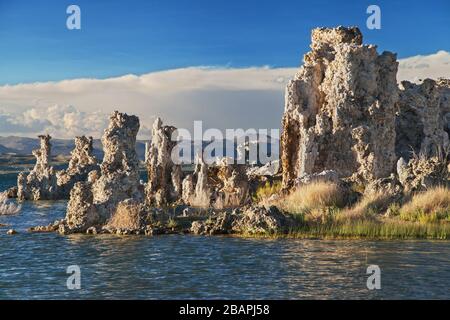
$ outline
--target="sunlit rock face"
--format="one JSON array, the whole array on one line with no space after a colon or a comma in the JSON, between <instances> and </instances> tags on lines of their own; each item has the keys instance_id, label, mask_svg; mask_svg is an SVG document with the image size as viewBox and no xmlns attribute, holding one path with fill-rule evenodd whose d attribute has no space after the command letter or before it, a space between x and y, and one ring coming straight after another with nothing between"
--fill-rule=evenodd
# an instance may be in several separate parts
<instances>
[{"instance_id":1,"label":"sunlit rock face","mask_svg":"<svg viewBox=\"0 0 450 320\"><path fill-rule=\"evenodd\" d=\"M450 89L450 85L443 79L438 82L430 79L426 79L420 84L414 84L407 81L403 81L400 86L400 98L398 104L398 111L396 119L396 149L397 155L407 161L415 154L420 154L427 157L433 157L448 150L449 144L449 139L450 107L448 97L448 93Z\"/></svg>"},{"instance_id":2,"label":"sunlit rock face","mask_svg":"<svg viewBox=\"0 0 450 320\"><path fill-rule=\"evenodd\" d=\"M175 165L172 160L171 156L172 150L176 144L176 141L172 141L172 135L177 128L163 125L161 119L157 118L153 124L152 133L152 139L150 147L146 156L147 161L146 163L148 174L148 182L146 188L146 201L148 205L163 206L176 201L181 197L182 172L180 165Z\"/></svg>"},{"instance_id":3,"label":"sunlit rock face","mask_svg":"<svg viewBox=\"0 0 450 320\"><path fill-rule=\"evenodd\" d=\"M398 99L398 92L396 80L397 65L396 55L389 52L377 53L375 45L362 45L362 35L357 27L348 28L340 27L334 29L320 28L312 30L311 51L304 56L304 64L286 87L285 109L282 122L281 156L283 175L283 188L291 188L298 177L333 169L342 177L352 177L364 181L368 181L387 176L393 171L396 162L395 147L395 105Z\"/></svg>"},{"instance_id":4,"label":"sunlit rock face","mask_svg":"<svg viewBox=\"0 0 450 320\"><path fill-rule=\"evenodd\" d=\"M104 158L100 168L100 175L95 171L90 171L88 181L77 183L72 190L66 215L66 225L60 231L64 233L71 232L84 232L90 227L95 225L104 224L115 212L119 203L127 199L133 199L137 201L143 201L143 192L140 187L137 155L135 150L136 138L139 128L139 119L135 116L131 116L116 111L111 115L109 125L102 137L102 141L104 153Z\"/></svg>"},{"instance_id":5,"label":"sunlit rock face","mask_svg":"<svg viewBox=\"0 0 450 320\"><path fill-rule=\"evenodd\" d=\"M40 148L35 150L32 152L36 159L36 163L33 169L29 173L21 172L18 176L18 189L17 196L19 200L47 200L58 199L57 188L57 180L54 168L50 165L51 143L50 144L51 136L49 135L39 135L40 143Z\"/></svg>"}]
</instances>

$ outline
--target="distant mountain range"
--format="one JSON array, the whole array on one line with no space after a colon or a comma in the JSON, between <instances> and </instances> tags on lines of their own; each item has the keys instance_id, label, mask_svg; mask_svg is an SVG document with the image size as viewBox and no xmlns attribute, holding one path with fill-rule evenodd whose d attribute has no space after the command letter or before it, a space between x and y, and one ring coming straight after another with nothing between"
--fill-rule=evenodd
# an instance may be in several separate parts
<instances>
[{"instance_id":1,"label":"distant mountain range","mask_svg":"<svg viewBox=\"0 0 450 320\"><path fill-rule=\"evenodd\" d=\"M0 137L0 154L11 154L11 153L19 155L31 155L32 150L39 148L39 139L35 138L29 138L13 136L9 136L7 137ZM51 152L53 156L62 155L70 155L70 153L74 147L74 140L62 139L51 139L52 148ZM100 160L103 156L102 144L100 139L95 139L93 143L94 151L94 155ZM145 156L145 141L137 141L136 148L137 153L140 160L144 160Z\"/></svg>"},{"instance_id":2,"label":"distant mountain range","mask_svg":"<svg viewBox=\"0 0 450 320\"><path fill-rule=\"evenodd\" d=\"M0 135L0 155L3 154L31 155L33 150L39 148L39 139L14 136L2 137ZM57 156L59 155L68 156L74 147L74 140L62 139L51 139L52 148L51 152L52 156ZM99 159L103 159L103 153L102 144L100 139L94 139L93 143L94 151L94 155ZM136 151L140 160L145 160L145 145L146 141L138 140L136 144ZM260 137L260 142L264 142L269 140L269 137ZM203 147L210 143L207 142L203 142ZM272 150L271 144L269 143L268 149ZM226 149L225 145L226 141L224 139L224 150ZM276 143L280 143L278 139L275 139ZM195 154L194 149L192 149L192 154ZM256 141L250 141L251 145ZM274 155L278 156L277 151Z\"/></svg>"}]
</instances>

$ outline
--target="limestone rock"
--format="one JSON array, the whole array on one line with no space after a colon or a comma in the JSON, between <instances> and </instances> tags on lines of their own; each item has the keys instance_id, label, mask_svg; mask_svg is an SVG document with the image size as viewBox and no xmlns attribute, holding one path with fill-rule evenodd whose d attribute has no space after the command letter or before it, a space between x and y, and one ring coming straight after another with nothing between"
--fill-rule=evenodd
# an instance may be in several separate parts
<instances>
[{"instance_id":1,"label":"limestone rock","mask_svg":"<svg viewBox=\"0 0 450 320\"><path fill-rule=\"evenodd\" d=\"M406 163L402 158L400 158L397 169L399 180L406 192L424 190L437 185L448 185L449 172L448 171L448 160L445 160L436 156L431 157L419 156L415 156Z\"/></svg>"},{"instance_id":2,"label":"limestone rock","mask_svg":"<svg viewBox=\"0 0 450 320\"><path fill-rule=\"evenodd\" d=\"M264 165L260 167L251 167L247 169L247 175L250 176L273 176L279 174L281 170L280 165L280 160L273 160Z\"/></svg>"},{"instance_id":3,"label":"limestone rock","mask_svg":"<svg viewBox=\"0 0 450 320\"><path fill-rule=\"evenodd\" d=\"M219 209L230 207L235 207L243 205L249 200L249 187L248 178L245 165L230 164L226 158L220 159L215 163L209 166L205 163L201 157L197 157L195 170L193 175L189 175L183 180L182 187L182 198L185 204L197 207L213 207Z\"/></svg>"},{"instance_id":4,"label":"limestone rock","mask_svg":"<svg viewBox=\"0 0 450 320\"><path fill-rule=\"evenodd\" d=\"M292 217L281 212L274 206L267 208L263 206L253 206L244 211L241 218L235 220L232 228L234 232L249 234L255 234L278 233L286 232L295 224Z\"/></svg>"},{"instance_id":5,"label":"limestone rock","mask_svg":"<svg viewBox=\"0 0 450 320\"><path fill-rule=\"evenodd\" d=\"M92 137L79 136L75 138L75 148L71 152L71 158L67 170L64 170L57 172L57 188L58 198L68 198L71 190L76 182L86 181L90 172L96 170L100 169L97 160L93 154L93 141Z\"/></svg>"},{"instance_id":6,"label":"limestone rock","mask_svg":"<svg viewBox=\"0 0 450 320\"><path fill-rule=\"evenodd\" d=\"M16 203L9 201L8 193L9 192L5 191L4 192L0 192L0 216L3 215L12 215L18 213L21 209L21 205L17 205Z\"/></svg>"},{"instance_id":7,"label":"limestone rock","mask_svg":"<svg viewBox=\"0 0 450 320\"><path fill-rule=\"evenodd\" d=\"M201 235L228 234L236 233L241 234L246 234L250 235L259 234L282 233L286 232L295 225L295 222L291 216L283 214L275 207L271 207L267 208L262 206L255 206L245 209L242 213L237 210L232 212L226 211L215 214L205 221L195 221L192 223L190 231L194 234Z\"/></svg>"},{"instance_id":8,"label":"limestone rock","mask_svg":"<svg viewBox=\"0 0 450 320\"><path fill-rule=\"evenodd\" d=\"M321 28L312 30L312 38L311 51L304 56L304 64L286 88L286 99L282 125L283 129L281 141L281 158L283 174L283 185L284 189L292 187L296 179L306 174L313 174L328 170L334 170L342 177L357 175L366 181L388 176L395 166L395 103L399 100L396 79L397 63L395 54L384 52L380 55L376 52L376 47L371 45L362 45L362 35L357 27L349 28L339 27L334 29Z\"/></svg>"},{"instance_id":9,"label":"limestone rock","mask_svg":"<svg viewBox=\"0 0 450 320\"><path fill-rule=\"evenodd\" d=\"M215 169L210 175L217 178L219 183L216 187L215 192L216 195L214 203L214 207L219 208L236 207L244 205L249 199L249 188L248 177L246 173L246 165L229 164L226 158L222 158L219 164L211 169Z\"/></svg>"},{"instance_id":10,"label":"limestone rock","mask_svg":"<svg viewBox=\"0 0 450 320\"><path fill-rule=\"evenodd\" d=\"M193 200L195 195L195 191L193 179L193 175L189 173L184 179L182 183L182 199L185 204L190 205L191 205L191 201Z\"/></svg>"},{"instance_id":11,"label":"limestone rock","mask_svg":"<svg viewBox=\"0 0 450 320\"><path fill-rule=\"evenodd\" d=\"M136 138L139 128L139 119L135 116L130 116L116 111L111 115L109 125L102 137L102 142L104 150L104 157L101 167L101 175L94 171L88 175L88 181L76 183L71 192L66 216L67 224L59 229L61 233L84 232L91 227L104 224L116 211L119 203L124 200L131 199L138 201L143 201L143 194L140 189L137 154L135 150Z\"/></svg>"},{"instance_id":12,"label":"limestone rock","mask_svg":"<svg viewBox=\"0 0 450 320\"><path fill-rule=\"evenodd\" d=\"M21 172L18 176L18 187L17 196L19 200L51 200L57 198L57 180L55 170L49 165L51 150L50 135L39 135L40 143L40 149L33 150L32 154L36 157L36 162L34 168L29 173Z\"/></svg>"},{"instance_id":13,"label":"limestone rock","mask_svg":"<svg viewBox=\"0 0 450 320\"><path fill-rule=\"evenodd\" d=\"M181 192L182 174L180 166L174 164L171 158L172 149L176 145L176 141L172 141L172 133L177 129L172 126L164 126L160 118L157 118L153 124L152 133L152 139L150 147L146 156L146 162L148 174L148 182L146 188L146 202L150 205L162 206L177 201L181 196Z\"/></svg>"},{"instance_id":14,"label":"limestone rock","mask_svg":"<svg viewBox=\"0 0 450 320\"><path fill-rule=\"evenodd\" d=\"M201 156L196 157L196 162L195 169L193 175L189 175L183 180L182 185L182 198L186 204L196 207L209 207L211 203L211 198L212 192L209 184L208 177L208 166L203 160Z\"/></svg>"},{"instance_id":15,"label":"limestone rock","mask_svg":"<svg viewBox=\"0 0 450 320\"><path fill-rule=\"evenodd\" d=\"M305 174L296 179L294 183L295 186L297 186L314 182L329 182L337 184L341 184L341 180L339 175L336 171L332 170L326 170L319 173L307 174Z\"/></svg>"},{"instance_id":16,"label":"limestone rock","mask_svg":"<svg viewBox=\"0 0 450 320\"><path fill-rule=\"evenodd\" d=\"M17 198L18 190L17 186L13 187L12 187L7 190L7 197L10 198Z\"/></svg>"},{"instance_id":17,"label":"limestone rock","mask_svg":"<svg viewBox=\"0 0 450 320\"><path fill-rule=\"evenodd\" d=\"M445 101L445 86L440 86L434 80L426 79L420 84L414 84L407 81L402 82L400 88L400 98L398 102L398 110L396 120L396 152L398 156L403 158L407 161L415 154L430 157L438 155L440 153L447 153L449 148L449 122L446 116L449 111Z\"/></svg>"},{"instance_id":18,"label":"limestone rock","mask_svg":"<svg viewBox=\"0 0 450 320\"><path fill-rule=\"evenodd\" d=\"M28 174L24 172L19 173L18 177L17 196L19 200L51 200L68 199L70 191L76 182L81 181L85 181L90 171L98 169L97 161L92 154L92 138L80 137L76 137L75 142L75 147L71 154L69 165L67 170L56 171L50 166L51 146L49 135L40 135L40 149L32 151L36 159L36 163L34 167Z\"/></svg>"},{"instance_id":19,"label":"limestone rock","mask_svg":"<svg viewBox=\"0 0 450 320\"><path fill-rule=\"evenodd\" d=\"M225 234L232 233L232 227L233 223L237 217L236 215L226 212L222 212L205 221L194 221L191 226L190 232L197 235L210 235Z\"/></svg>"},{"instance_id":20,"label":"limestone rock","mask_svg":"<svg viewBox=\"0 0 450 320\"><path fill-rule=\"evenodd\" d=\"M67 222L63 219L61 220L57 220L54 222L46 226L37 226L29 228L28 231L34 233L45 233L58 231L60 225L63 225Z\"/></svg>"},{"instance_id":21,"label":"limestone rock","mask_svg":"<svg viewBox=\"0 0 450 320\"><path fill-rule=\"evenodd\" d=\"M136 142L136 137L140 126L138 117L116 112L111 115L109 125L102 137L104 157L101 167L101 174L92 185L93 200L96 205L101 205L106 209L102 214L104 218L109 218L115 210L118 203L126 199L143 199L143 195L139 188L139 166L138 159L135 148Z\"/></svg>"},{"instance_id":22,"label":"limestone rock","mask_svg":"<svg viewBox=\"0 0 450 320\"><path fill-rule=\"evenodd\" d=\"M92 185L89 183L77 182L71 191L66 214L66 220L68 228L75 232L84 232L88 228L101 222L99 213L93 202Z\"/></svg>"}]
</instances>

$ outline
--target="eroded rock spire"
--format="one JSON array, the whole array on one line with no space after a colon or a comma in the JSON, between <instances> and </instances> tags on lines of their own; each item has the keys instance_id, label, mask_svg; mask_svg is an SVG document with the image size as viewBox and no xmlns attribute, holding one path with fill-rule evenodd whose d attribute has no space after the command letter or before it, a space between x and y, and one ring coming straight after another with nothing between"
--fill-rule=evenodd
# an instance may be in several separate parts
<instances>
[{"instance_id":1,"label":"eroded rock spire","mask_svg":"<svg viewBox=\"0 0 450 320\"><path fill-rule=\"evenodd\" d=\"M395 104L399 98L396 79L397 66L396 55L389 52L377 53L375 45L362 45L362 35L358 28L354 27L349 28L339 27L334 29L320 28L312 30L312 50L304 56L304 64L287 86L286 93L285 109L282 122L281 156L284 188L291 188L297 179L306 174L312 174L334 169L341 177L355 176L359 180L367 181L387 176L393 171L396 162L395 149Z\"/></svg>"}]
</instances>

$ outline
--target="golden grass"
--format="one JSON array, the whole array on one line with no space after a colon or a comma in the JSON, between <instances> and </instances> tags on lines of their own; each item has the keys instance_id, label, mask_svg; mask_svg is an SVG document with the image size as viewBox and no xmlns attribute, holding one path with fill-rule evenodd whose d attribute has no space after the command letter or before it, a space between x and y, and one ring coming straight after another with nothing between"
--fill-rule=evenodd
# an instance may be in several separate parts
<instances>
[{"instance_id":1,"label":"golden grass","mask_svg":"<svg viewBox=\"0 0 450 320\"><path fill-rule=\"evenodd\" d=\"M344 222L344 221L365 220L363 219L371 220L377 215L387 210L390 204L390 197L380 192L373 192L375 193L366 194L355 204L353 206L340 211L337 215L336 220Z\"/></svg>"},{"instance_id":2,"label":"golden grass","mask_svg":"<svg viewBox=\"0 0 450 320\"><path fill-rule=\"evenodd\" d=\"M450 189L442 186L437 186L426 191L413 195L412 199L400 208L400 218L404 220L410 221L433 222L444 220L450 221Z\"/></svg>"},{"instance_id":3,"label":"golden grass","mask_svg":"<svg viewBox=\"0 0 450 320\"><path fill-rule=\"evenodd\" d=\"M277 201L276 205L281 209L292 214L310 213L314 211L329 207L341 207L345 205L345 194L338 185L334 183L317 181L309 184L298 187L295 191L283 198Z\"/></svg>"},{"instance_id":4,"label":"golden grass","mask_svg":"<svg viewBox=\"0 0 450 320\"><path fill-rule=\"evenodd\" d=\"M268 180L264 185L258 188L252 198L254 202L265 204L271 196L279 194L281 190L282 186L281 181L276 181L271 184Z\"/></svg>"},{"instance_id":5,"label":"golden grass","mask_svg":"<svg viewBox=\"0 0 450 320\"><path fill-rule=\"evenodd\" d=\"M450 239L450 224L442 224L414 222L403 221L398 219L388 219L386 220L357 220L350 222L325 224L305 225L293 230L288 235L279 235L294 238L312 238L335 239L425 239L446 240Z\"/></svg>"},{"instance_id":6,"label":"golden grass","mask_svg":"<svg viewBox=\"0 0 450 320\"><path fill-rule=\"evenodd\" d=\"M388 195L380 192L365 194L354 204L350 206L346 202L347 194L334 183L316 182L311 184L300 187L289 195L280 197L271 203L295 217L298 223L288 234L260 235L264 237L315 238L346 239L356 238L367 239L450 239L450 188L436 187L427 191L413 195L403 206L398 203L399 199L395 199ZM272 194L272 189L267 186L261 194L267 195ZM410 198L406 197L404 201Z\"/></svg>"}]
</instances>

